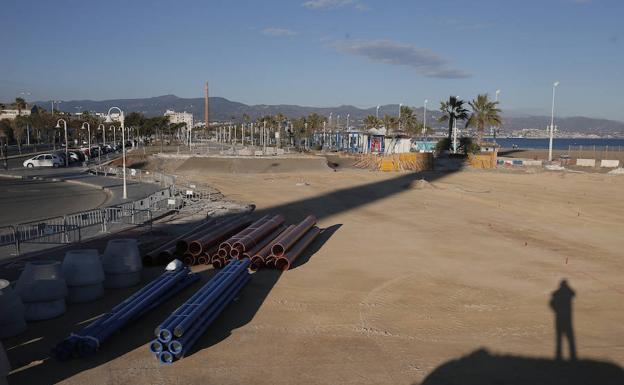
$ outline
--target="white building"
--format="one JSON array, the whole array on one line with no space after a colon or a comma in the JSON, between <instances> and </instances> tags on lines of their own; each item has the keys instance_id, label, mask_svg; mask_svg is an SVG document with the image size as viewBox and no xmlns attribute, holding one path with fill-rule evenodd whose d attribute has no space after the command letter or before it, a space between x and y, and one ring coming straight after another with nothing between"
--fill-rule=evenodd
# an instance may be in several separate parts
<instances>
[{"instance_id":1,"label":"white building","mask_svg":"<svg viewBox=\"0 0 624 385\"><path fill-rule=\"evenodd\" d=\"M187 113L186 111L182 112L176 112L172 110L167 110L164 115L169 117L169 122L173 124L174 123L185 123L188 129L194 127L194 122L192 113Z\"/></svg>"},{"instance_id":2,"label":"white building","mask_svg":"<svg viewBox=\"0 0 624 385\"><path fill-rule=\"evenodd\" d=\"M6 109L0 110L0 120L5 119L13 120L18 116L27 116L31 115L31 110L27 108L28 109L22 109L21 111L21 115L20 112L16 109Z\"/></svg>"}]
</instances>

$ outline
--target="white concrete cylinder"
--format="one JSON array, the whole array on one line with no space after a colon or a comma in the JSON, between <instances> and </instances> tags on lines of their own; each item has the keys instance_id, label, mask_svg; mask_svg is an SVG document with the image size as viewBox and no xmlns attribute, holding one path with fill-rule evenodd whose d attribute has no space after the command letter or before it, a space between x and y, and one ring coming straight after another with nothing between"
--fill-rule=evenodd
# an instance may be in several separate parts
<instances>
[{"instance_id":1,"label":"white concrete cylinder","mask_svg":"<svg viewBox=\"0 0 624 385\"><path fill-rule=\"evenodd\" d=\"M5 338L14 336L26 330L27 327L25 319L25 308L19 296L10 286L9 282L5 280L0 280L0 338Z\"/></svg>"},{"instance_id":2,"label":"white concrete cylinder","mask_svg":"<svg viewBox=\"0 0 624 385\"><path fill-rule=\"evenodd\" d=\"M102 257L102 262L104 270L106 274L123 274L133 272L141 271L142 267L142 261L138 247L138 243L136 239L113 239L108 242L104 253Z\"/></svg>"},{"instance_id":3,"label":"white concrete cylinder","mask_svg":"<svg viewBox=\"0 0 624 385\"><path fill-rule=\"evenodd\" d=\"M43 302L64 299L67 294L67 287L66 282L62 273L60 262L49 260L28 262L25 267L16 284L16 290L24 303L29 302Z\"/></svg>"},{"instance_id":4,"label":"white concrete cylinder","mask_svg":"<svg viewBox=\"0 0 624 385\"><path fill-rule=\"evenodd\" d=\"M61 299L42 302L25 302L25 319L28 321L33 321L44 320L54 318L63 314L66 310L65 298Z\"/></svg>"},{"instance_id":5,"label":"white concrete cylinder","mask_svg":"<svg viewBox=\"0 0 624 385\"><path fill-rule=\"evenodd\" d=\"M62 265L62 269L64 277L68 286L80 286L97 284L104 282L104 272L98 250L94 249L79 249L66 252Z\"/></svg>"}]
</instances>

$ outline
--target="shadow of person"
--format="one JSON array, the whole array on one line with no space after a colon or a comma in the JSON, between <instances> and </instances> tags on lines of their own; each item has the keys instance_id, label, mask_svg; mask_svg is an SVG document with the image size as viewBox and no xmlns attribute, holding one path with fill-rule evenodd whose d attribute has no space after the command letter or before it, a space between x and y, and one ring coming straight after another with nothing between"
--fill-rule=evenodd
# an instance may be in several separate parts
<instances>
[{"instance_id":1,"label":"shadow of person","mask_svg":"<svg viewBox=\"0 0 624 385\"><path fill-rule=\"evenodd\" d=\"M575 293L570 287L564 278L560 283L559 287L552 295L550 302L550 306L555 314L556 344L556 352L555 357L558 361L562 359L562 341L564 337L568 339L569 357L573 362L577 358L575 341L572 320L572 301L575 295Z\"/></svg>"}]
</instances>

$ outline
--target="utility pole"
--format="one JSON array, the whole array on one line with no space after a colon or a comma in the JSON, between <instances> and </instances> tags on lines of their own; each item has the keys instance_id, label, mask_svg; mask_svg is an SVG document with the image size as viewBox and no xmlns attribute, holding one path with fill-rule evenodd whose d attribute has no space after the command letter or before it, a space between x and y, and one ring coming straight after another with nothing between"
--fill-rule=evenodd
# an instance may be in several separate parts
<instances>
[{"instance_id":1,"label":"utility pole","mask_svg":"<svg viewBox=\"0 0 624 385\"><path fill-rule=\"evenodd\" d=\"M554 119L555 97L555 92L556 88L559 84L559 81L557 81L553 83L552 92L552 97L551 118L550 132L549 141L549 161L552 161L552 149L553 145L554 127Z\"/></svg>"}]
</instances>

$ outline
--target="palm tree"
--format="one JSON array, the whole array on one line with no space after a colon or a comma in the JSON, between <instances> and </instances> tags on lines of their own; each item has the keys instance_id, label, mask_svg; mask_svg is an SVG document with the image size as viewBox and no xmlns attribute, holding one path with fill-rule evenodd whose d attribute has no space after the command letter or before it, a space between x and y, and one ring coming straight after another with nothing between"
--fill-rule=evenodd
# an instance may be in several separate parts
<instances>
[{"instance_id":1,"label":"palm tree","mask_svg":"<svg viewBox=\"0 0 624 385\"><path fill-rule=\"evenodd\" d=\"M398 127L398 120L396 117L386 114L385 114L382 121L388 133Z\"/></svg>"},{"instance_id":2,"label":"palm tree","mask_svg":"<svg viewBox=\"0 0 624 385\"><path fill-rule=\"evenodd\" d=\"M401 124L401 128L408 133L412 135L418 132L421 125L414 114L413 109L407 106L401 106L400 110L401 112L399 120Z\"/></svg>"},{"instance_id":3,"label":"palm tree","mask_svg":"<svg viewBox=\"0 0 624 385\"><path fill-rule=\"evenodd\" d=\"M482 138L483 132L486 126L500 127L502 123L500 115L501 110L497 107L499 102L489 100L487 92L486 94L480 94L472 101L469 104L473 112L466 123L466 127L475 127L477 131L477 143L480 143Z\"/></svg>"},{"instance_id":4,"label":"palm tree","mask_svg":"<svg viewBox=\"0 0 624 385\"><path fill-rule=\"evenodd\" d=\"M379 119L374 115L368 115L364 120L363 122L366 128L372 128L377 127L381 123Z\"/></svg>"},{"instance_id":5,"label":"palm tree","mask_svg":"<svg viewBox=\"0 0 624 385\"><path fill-rule=\"evenodd\" d=\"M18 115L21 115L21 111L24 109L26 109L26 103L24 99L20 97L16 97L18 98L15 98L15 102L14 104L16 108L18 111Z\"/></svg>"},{"instance_id":6,"label":"palm tree","mask_svg":"<svg viewBox=\"0 0 624 385\"><path fill-rule=\"evenodd\" d=\"M452 136L453 127L456 121L459 121L468 119L468 110L464 108L465 102L455 96L450 96L448 101L440 101L440 111L444 114L439 118L439 122L444 122L448 121L449 127L448 135L448 139L451 140Z\"/></svg>"}]
</instances>

